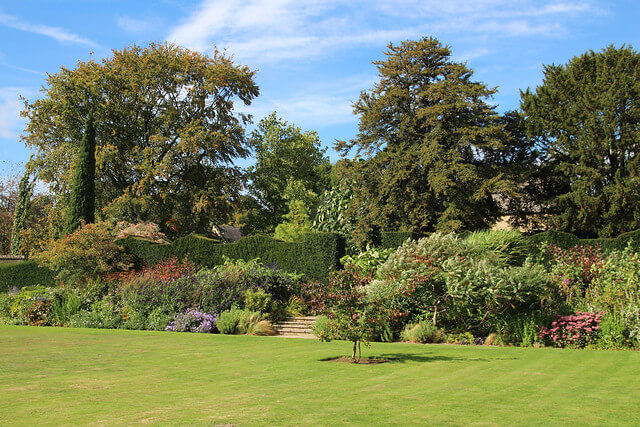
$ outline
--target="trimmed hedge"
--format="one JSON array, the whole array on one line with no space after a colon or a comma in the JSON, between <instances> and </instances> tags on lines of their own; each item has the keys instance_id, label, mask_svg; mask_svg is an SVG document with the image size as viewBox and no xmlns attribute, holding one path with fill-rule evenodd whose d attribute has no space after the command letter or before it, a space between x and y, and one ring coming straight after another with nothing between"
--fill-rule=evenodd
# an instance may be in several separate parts
<instances>
[{"instance_id":1,"label":"trimmed hedge","mask_svg":"<svg viewBox=\"0 0 640 427\"><path fill-rule=\"evenodd\" d=\"M632 240L632 247L636 250L640 250L640 229L622 234L616 238L579 239L578 237L570 233L553 231L547 231L526 237L533 248L543 243L547 243L555 245L565 249L579 245L601 245L603 252L607 253L616 250L622 250L627 247L628 243Z\"/></svg>"},{"instance_id":2,"label":"trimmed hedge","mask_svg":"<svg viewBox=\"0 0 640 427\"><path fill-rule=\"evenodd\" d=\"M0 292L5 292L13 288L21 288L27 286L37 285L52 286L54 283L55 274L49 269L42 267L38 267L34 261L16 261L18 262L4 263L0 264Z\"/></svg>"},{"instance_id":3,"label":"trimmed hedge","mask_svg":"<svg viewBox=\"0 0 640 427\"><path fill-rule=\"evenodd\" d=\"M383 232L381 236L381 247L385 249L393 248L394 249L400 247L406 240L410 238L415 240L421 237L418 233L409 231L398 231L394 232Z\"/></svg>"},{"instance_id":4,"label":"trimmed hedge","mask_svg":"<svg viewBox=\"0 0 640 427\"><path fill-rule=\"evenodd\" d=\"M330 271L340 268L339 260L345 253L345 243L343 237L335 233L312 233L306 235L303 243L291 243L283 242L267 236L256 236L244 237L235 243L221 244L214 240L196 235L190 235L179 239L169 244L160 244L139 238L129 237L118 242L130 253L136 257L140 265L152 265L165 258L173 256L180 258L187 257L196 264L207 267L223 264L224 258L248 260L258 258L265 263L272 263L286 271L294 273L300 273L313 280L322 280L326 279Z\"/></svg>"}]
</instances>

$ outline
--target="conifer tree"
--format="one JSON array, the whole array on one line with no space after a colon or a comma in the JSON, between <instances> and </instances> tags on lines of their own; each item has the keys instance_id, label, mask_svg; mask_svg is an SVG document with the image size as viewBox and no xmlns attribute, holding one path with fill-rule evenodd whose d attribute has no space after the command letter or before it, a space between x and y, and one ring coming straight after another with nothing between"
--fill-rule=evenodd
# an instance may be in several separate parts
<instances>
[{"instance_id":1,"label":"conifer tree","mask_svg":"<svg viewBox=\"0 0 640 427\"><path fill-rule=\"evenodd\" d=\"M10 249L12 254L17 255L21 253L23 241L22 232L26 226L30 206L34 183L30 182L30 175L28 171L26 171L19 184L19 191L14 214L14 219L11 237L11 245Z\"/></svg>"},{"instance_id":2,"label":"conifer tree","mask_svg":"<svg viewBox=\"0 0 640 427\"><path fill-rule=\"evenodd\" d=\"M545 201L553 228L574 233L582 237L611 237L640 228L640 54L629 47L616 48L611 45L600 52L590 51L574 58L565 65L545 65L543 83L534 90L522 92L522 105L528 132L541 148L544 161L552 170L547 176L547 181L561 179L566 183L561 191L557 191Z\"/></svg>"},{"instance_id":3,"label":"conifer tree","mask_svg":"<svg viewBox=\"0 0 640 427\"><path fill-rule=\"evenodd\" d=\"M486 102L496 91L472 79L473 72L465 64L452 61L450 49L435 39L426 38L389 45L384 60L374 62L378 69L379 80L371 90L364 91L354 106L354 113L360 116L358 136L350 141L339 141L335 147L345 155L356 151L356 160L351 163L355 194L351 209L360 212L355 234L366 234L377 228L389 230L410 229L425 232L436 230L456 231L486 227L499 213L491 194L498 186L501 176L485 162L484 150L500 148L504 141L504 132L493 106Z\"/></svg>"},{"instance_id":4,"label":"conifer tree","mask_svg":"<svg viewBox=\"0 0 640 427\"><path fill-rule=\"evenodd\" d=\"M93 223L95 219L95 132L93 115L91 112L86 120L84 133L76 161L71 194L65 217L64 234L71 234L78 228L82 221L89 223Z\"/></svg>"}]
</instances>

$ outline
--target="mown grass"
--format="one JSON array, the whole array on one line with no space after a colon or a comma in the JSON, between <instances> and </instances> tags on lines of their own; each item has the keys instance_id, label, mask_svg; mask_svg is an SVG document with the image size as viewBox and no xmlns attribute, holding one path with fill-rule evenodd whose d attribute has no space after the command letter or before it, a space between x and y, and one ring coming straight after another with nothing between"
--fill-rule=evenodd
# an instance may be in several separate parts
<instances>
[{"instance_id":1,"label":"mown grass","mask_svg":"<svg viewBox=\"0 0 640 427\"><path fill-rule=\"evenodd\" d=\"M374 343L362 356L390 358L392 362L378 365L352 365L322 360L349 353L350 343L267 337L232 336L176 333L0 326L0 424L76 424L80 423L127 424L135 423L194 424L369 424L443 423L457 425L486 424L640 424L640 353L622 352Z\"/></svg>"}]
</instances>

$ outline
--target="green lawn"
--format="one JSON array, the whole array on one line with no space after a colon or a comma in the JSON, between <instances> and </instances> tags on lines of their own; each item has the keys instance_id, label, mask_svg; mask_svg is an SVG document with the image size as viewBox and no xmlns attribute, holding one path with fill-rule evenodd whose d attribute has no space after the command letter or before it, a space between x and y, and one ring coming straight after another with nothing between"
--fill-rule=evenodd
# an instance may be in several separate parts
<instances>
[{"instance_id":1,"label":"green lawn","mask_svg":"<svg viewBox=\"0 0 640 427\"><path fill-rule=\"evenodd\" d=\"M70 424L83 423L126 424L144 422L172 424L387 424L423 423L470 424L640 424L640 352L618 352L376 343L362 355L389 358L393 362L379 365L352 365L321 360L350 352L349 342L320 343L315 340L178 333L0 326L0 424Z\"/></svg>"}]
</instances>

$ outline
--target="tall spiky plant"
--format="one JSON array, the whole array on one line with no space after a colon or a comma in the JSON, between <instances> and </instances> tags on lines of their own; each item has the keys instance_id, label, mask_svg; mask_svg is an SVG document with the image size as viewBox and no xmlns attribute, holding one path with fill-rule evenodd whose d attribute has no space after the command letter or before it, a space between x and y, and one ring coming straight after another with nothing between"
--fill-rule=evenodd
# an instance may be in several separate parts
<instances>
[{"instance_id":1,"label":"tall spiky plant","mask_svg":"<svg viewBox=\"0 0 640 427\"><path fill-rule=\"evenodd\" d=\"M29 171L26 171L19 184L19 191L14 213L14 220L12 229L10 250L11 254L18 255L21 253L23 242L22 231L25 228L30 207L32 193L35 182L31 182Z\"/></svg>"},{"instance_id":2,"label":"tall spiky plant","mask_svg":"<svg viewBox=\"0 0 640 427\"><path fill-rule=\"evenodd\" d=\"M70 200L65 216L64 230L64 234L71 234L80 226L81 222L92 223L95 221L95 147L96 143L94 121L92 112L86 119L84 133L76 162Z\"/></svg>"}]
</instances>

